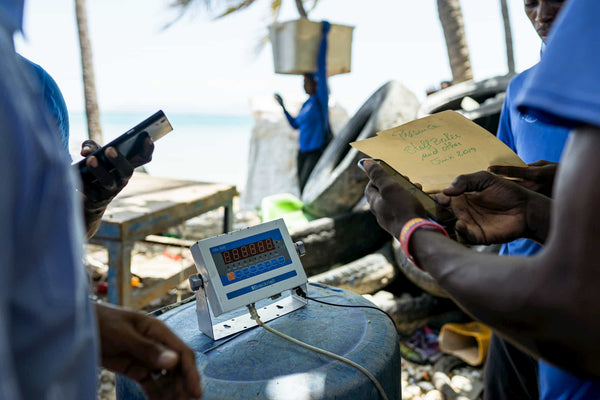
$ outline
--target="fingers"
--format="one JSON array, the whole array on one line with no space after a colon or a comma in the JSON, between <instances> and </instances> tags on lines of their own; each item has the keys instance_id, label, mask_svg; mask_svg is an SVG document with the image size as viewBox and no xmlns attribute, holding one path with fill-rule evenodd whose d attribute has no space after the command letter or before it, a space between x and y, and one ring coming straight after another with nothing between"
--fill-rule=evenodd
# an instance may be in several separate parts
<instances>
[{"instance_id":1,"label":"fingers","mask_svg":"<svg viewBox=\"0 0 600 400\"><path fill-rule=\"evenodd\" d=\"M84 157L88 156L99 149L101 149L100 148L99 144L92 140L87 139L89 140L85 140L82 144L80 155Z\"/></svg>"},{"instance_id":2,"label":"fingers","mask_svg":"<svg viewBox=\"0 0 600 400\"><path fill-rule=\"evenodd\" d=\"M148 322L153 321L147 332L148 336L158 340L170 349L177 353L181 367L182 373L185 379L185 388L196 397L201 397L200 384L200 380L196 366L195 357L193 351L171 331L168 327L158 320L150 318ZM164 369L170 369L163 366Z\"/></svg>"},{"instance_id":3,"label":"fingers","mask_svg":"<svg viewBox=\"0 0 600 400\"><path fill-rule=\"evenodd\" d=\"M482 171L471 174L459 175L451 185L444 189L442 193L447 196L457 196L469 192L481 192L494 183L498 178L487 172Z\"/></svg>"},{"instance_id":4,"label":"fingers","mask_svg":"<svg viewBox=\"0 0 600 400\"><path fill-rule=\"evenodd\" d=\"M527 167L505 166L488 166L488 172L493 173L500 176L525 179L530 179L531 176L530 171Z\"/></svg>"}]
</instances>

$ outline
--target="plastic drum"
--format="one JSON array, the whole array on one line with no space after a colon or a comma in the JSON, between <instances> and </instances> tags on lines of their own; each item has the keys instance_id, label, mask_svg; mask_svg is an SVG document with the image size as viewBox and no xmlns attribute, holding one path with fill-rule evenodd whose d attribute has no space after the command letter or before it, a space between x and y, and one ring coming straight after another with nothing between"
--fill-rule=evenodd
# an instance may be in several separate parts
<instances>
[{"instance_id":1,"label":"plastic drum","mask_svg":"<svg viewBox=\"0 0 600 400\"><path fill-rule=\"evenodd\" d=\"M380 395L371 381L361 372L345 364L297 346L259 327L214 342L199 331L194 302L173 309L159 317L195 351L197 365L202 378L203 399L213 400L234 399L304 400L323 399L380 399ZM339 307L321 304L309 300L307 306L269 322L269 326L297 339L345 357L363 366L373 374L381 384L390 400L401 398L401 368L398 337L394 325L382 312L372 309ZM313 284L308 285L308 295L323 301L346 305L373 305L361 296L345 290ZM139 400L146 399L141 389L136 383L119 376L116 384L117 400Z\"/></svg>"}]
</instances>

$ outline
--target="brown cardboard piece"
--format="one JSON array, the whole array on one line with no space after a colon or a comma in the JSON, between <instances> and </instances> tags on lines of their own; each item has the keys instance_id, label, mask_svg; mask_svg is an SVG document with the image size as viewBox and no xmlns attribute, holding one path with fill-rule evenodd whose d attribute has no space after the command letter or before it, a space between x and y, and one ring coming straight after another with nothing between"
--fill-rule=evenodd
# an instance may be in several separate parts
<instances>
[{"instance_id":1,"label":"brown cardboard piece","mask_svg":"<svg viewBox=\"0 0 600 400\"><path fill-rule=\"evenodd\" d=\"M375 137L351 143L353 147L372 158L383 160L398 172L423 185L423 190L429 193L439 192L450 184L459 175L485 170L492 165L507 165L525 167L527 166L510 148L486 130L455 111L443 111L378 133Z\"/></svg>"}]
</instances>

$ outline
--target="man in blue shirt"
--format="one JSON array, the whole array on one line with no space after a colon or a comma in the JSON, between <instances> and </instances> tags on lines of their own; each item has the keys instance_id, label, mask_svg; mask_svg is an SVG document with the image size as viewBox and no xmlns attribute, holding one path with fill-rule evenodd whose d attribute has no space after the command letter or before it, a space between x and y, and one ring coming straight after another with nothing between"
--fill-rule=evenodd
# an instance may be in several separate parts
<instances>
[{"instance_id":1,"label":"man in blue shirt","mask_svg":"<svg viewBox=\"0 0 600 400\"><path fill-rule=\"evenodd\" d=\"M327 35L330 29L330 22L322 21L322 34L317 61L317 74L304 74L304 88L309 97L302 107L296 118L292 117L286 109L280 95L275 93L275 99L281 106L288 121L292 128L299 130L299 150L297 158L297 167L300 192L302 191L310 175L328 142L330 131L328 106L329 100L326 63L327 47Z\"/></svg>"},{"instance_id":2,"label":"man in blue shirt","mask_svg":"<svg viewBox=\"0 0 600 400\"><path fill-rule=\"evenodd\" d=\"M82 232L80 199L76 199L71 169L64 157L56 156L63 152L55 127L47 116L48 111L39 87L34 85L15 52L12 40L13 33L21 29L23 0L0 0L0 121L0 145L4 153L0 159L3 187L0 197L0 267L2 274L0 284L0 357L3 367L0 379L0 399L96 399L96 377L100 354L102 365L139 381L154 399L181 399L201 396L193 352L157 320L138 313L97 304L94 312L88 299L87 278L81 262ZM151 372L163 369L168 373L159 379L152 379Z\"/></svg>"},{"instance_id":3,"label":"man in blue shirt","mask_svg":"<svg viewBox=\"0 0 600 400\"><path fill-rule=\"evenodd\" d=\"M597 212L600 196L597 183L600 179L600 76L600 47L596 44L600 33L600 3L596 0L572 0L567 3L548 40L548 46L540 63L524 84L521 92L515 100L517 108L524 114L554 125L561 125L571 130L551 199L487 172L459 176L443 193L452 198L452 207L457 214L456 230L473 243L499 243L525 236L546 246L533 257L503 257L487 254L478 254L447 238L438 224L421 219L427 214L415 199L371 160L363 163L370 181L366 189L367 198L379 223L395 237L399 237L407 256L434 277L458 303L474 317L490 325L505 338L540 359L540 399L600 399L600 308L597 294L600 283L598 248L600 241L600 219Z\"/></svg>"},{"instance_id":4,"label":"man in blue shirt","mask_svg":"<svg viewBox=\"0 0 600 400\"><path fill-rule=\"evenodd\" d=\"M524 82L537 67L533 66L512 79L507 90L498 128L497 137L519 155L521 159L531 166L529 171L516 168L492 167L488 170L496 173L513 176L516 172L520 172L519 178L528 178L523 183L536 190L550 196L555 169L566 143L569 132L566 128L547 124L531 116L519 113L515 105L515 98L521 91ZM485 370L485 388L484 393L486 399L537 399L539 396L537 384L537 360L522 352L493 333L491 340ZM542 40L545 44L551 27L564 3L562 0L524 0L525 12ZM528 239L518 239L510 243L502 245L500 255L532 256L541 250L541 245Z\"/></svg>"}]
</instances>

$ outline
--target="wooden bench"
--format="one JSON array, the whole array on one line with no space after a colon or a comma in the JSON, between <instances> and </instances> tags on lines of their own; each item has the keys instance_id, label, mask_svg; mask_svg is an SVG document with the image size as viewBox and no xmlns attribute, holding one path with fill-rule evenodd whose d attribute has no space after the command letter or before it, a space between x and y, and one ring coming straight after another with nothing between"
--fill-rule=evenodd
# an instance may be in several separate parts
<instances>
[{"instance_id":1,"label":"wooden bench","mask_svg":"<svg viewBox=\"0 0 600 400\"><path fill-rule=\"evenodd\" d=\"M232 229L233 211L233 199L237 194L236 187L228 184L198 182L156 177L136 172L122 192L110 203L103 217L98 231L90 242L104 246L108 249L109 281L108 299L112 303L138 309L166 293L195 271L195 265L187 266L182 273L178 273L164 280L160 283L133 291L131 285L131 253L135 242L145 240L147 236L159 233L209 211L223 207L223 232L228 232Z\"/></svg>"}]
</instances>

